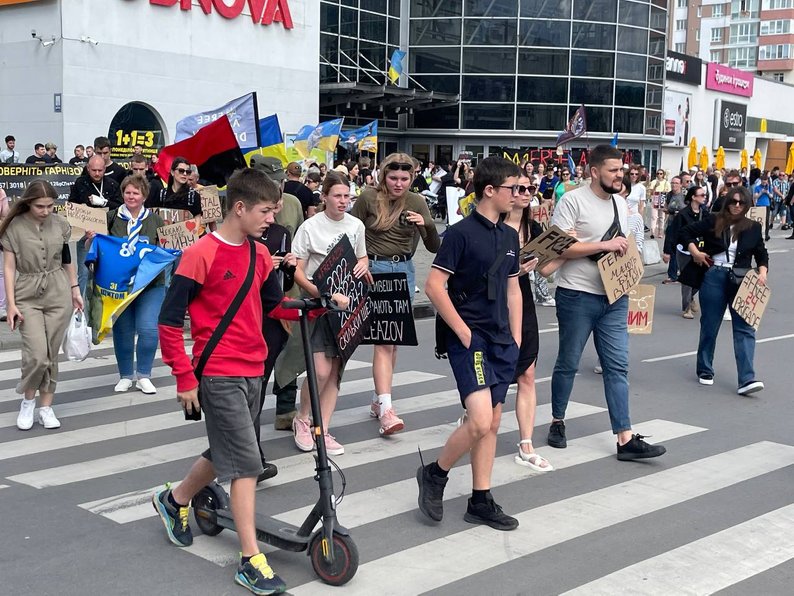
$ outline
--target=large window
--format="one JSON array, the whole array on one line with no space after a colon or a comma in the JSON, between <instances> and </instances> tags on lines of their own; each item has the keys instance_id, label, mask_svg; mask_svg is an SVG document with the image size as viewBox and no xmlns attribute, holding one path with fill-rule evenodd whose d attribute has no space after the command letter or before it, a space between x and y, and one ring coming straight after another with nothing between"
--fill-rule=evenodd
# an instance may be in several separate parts
<instances>
[{"instance_id":1,"label":"large window","mask_svg":"<svg viewBox=\"0 0 794 596\"><path fill-rule=\"evenodd\" d=\"M570 19L571 15L572 0L522 0L520 16L534 18L565 19Z\"/></svg>"},{"instance_id":2,"label":"large window","mask_svg":"<svg viewBox=\"0 0 794 596\"><path fill-rule=\"evenodd\" d=\"M527 49L519 48L518 65L518 70L519 74L568 75L569 55L569 50Z\"/></svg>"},{"instance_id":3,"label":"large window","mask_svg":"<svg viewBox=\"0 0 794 596\"><path fill-rule=\"evenodd\" d=\"M728 65L737 68L746 68L755 67L757 64L757 47L742 47L740 48L733 48L729 50L728 57Z\"/></svg>"},{"instance_id":4,"label":"large window","mask_svg":"<svg viewBox=\"0 0 794 596\"><path fill-rule=\"evenodd\" d=\"M710 39L712 43L717 43L722 42L722 29L720 28L712 28L711 31L711 39Z\"/></svg>"},{"instance_id":5,"label":"large window","mask_svg":"<svg viewBox=\"0 0 794 596\"><path fill-rule=\"evenodd\" d=\"M577 79L573 78L570 84L570 102L573 104L607 104L611 105L613 100L613 80L585 79Z\"/></svg>"},{"instance_id":6,"label":"large window","mask_svg":"<svg viewBox=\"0 0 794 596\"><path fill-rule=\"evenodd\" d=\"M442 48L415 48L410 51L409 59L410 73L450 73L455 74L459 73L461 64L459 47L446 47Z\"/></svg>"},{"instance_id":7,"label":"large window","mask_svg":"<svg viewBox=\"0 0 794 596\"><path fill-rule=\"evenodd\" d=\"M625 25L633 25L641 27L647 27L649 23L649 6L638 2L627 0L620 0L619 9L619 23Z\"/></svg>"},{"instance_id":8,"label":"large window","mask_svg":"<svg viewBox=\"0 0 794 596\"><path fill-rule=\"evenodd\" d=\"M513 17L517 16L518 10L518 0L465 0L464 6L465 8L465 16L488 17ZM456 0L459 4L461 0Z\"/></svg>"},{"instance_id":9,"label":"large window","mask_svg":"<svg viewBox=\"0 0 794 596\"><path fill-rule=\"evenodd\" d=\"M461 101L512 102L515 100L515 76L491 76L464 76L463 80Z\"/></svg>"},{"instance_id":10,"label":"large window","mask_svg":"<svg viewBox=\"0 0 794 596\"><path fill-rule=\"evenodd\" d=\"M645 84L641 83L621 81L615 81L615 106L622 106L637 107L641 108L645 106L645 98L646 88Z\"/></svg>"},{"instance_id":11,"label":"large window","mask_svg":"<svg viewBox=\"0 0 794 596\"><path fill-rule=\"evenodd\" d=\"M613 78L614 74L615 55L611 52L595 52L573 51L571 57L571 74L575 76L583 76Z\"/></svg>"},{"instance_id":12,"label":"large window","mask_svg":"<svg viewBox=\"0 0 794 596\"><path fill-rule=\"evenodd\" d=\"M566 103L568 91L568 78L554 78L524 77L522 76L518 78L518 87L517 102L540 103Z\"/></svg>"},{"instance_id":13,"label":"large window","mask_svg":"<svg viewBox=\"0 0 794 596\"><path fill-rule=\"evenodd\" d=\"M571 43L572 47L577 48L615 50L615 26L611 25L596 23L578 23L574 22L572 32L572 39Z\"/></svg>"},{"instance_id":14,"label":"large window","mask_svg":"<svg viewBox=\"0 0 794 596\"><path fill-rule=\"evenodd\" d=\"M517 25L516 19L492 19L488 20L480 19L470 19L466 18L464 22L464 45L516 45Z\"/></svg>"},{"instance_id":15,"label":"large window","mask_svg":"<svg viewBox=\"0 0 794 596\"><path fill-rule=\"evenodd\" d=\"M511 104L507 105L491 104L463 104L462 109L462 128L479 129L513 130L514 114L514 106Z\"/></svg>"},{"instance_id":16,"label":"large window","mask_svg":"<svg viewBox=\"0 0 794 596\"><path fill-rule=\"evenodd\" d=\"M760 46L759 51L759 60L766 60L787 59L792 56L791 44L774 44L772 45L768 45Z\"/></svg>"},{"instance_id":17,"label":"large window","mask_svg":"<svg viewBox=\"0 0 794 596\"><path fill-rule=\"evenodd\" d=\"M619 26L618 31L617 46L619 50L629 52L640 54L646 54L648 50L648 30L631 27Z\"/></svg>"},{"instance_id":18,"label":"large window","mask_svg":"<svg viewBox=\"0 0 794 596\"><path fill-rule=\"evenodd\" d=\"M778 19L780 20L765 21L760 24L760 31L761 35L786 34L792 32L792 21L790 20Z\"/></svg>"},{"instance_id":19,"label":"large window","mask_svg":"<svg viewBox=\"0 0 794 596\"><path fill-rule=\"evenodd\" d=\"M431 19L427 20L412 20L410 26L410 41L411 45L460 45L461 41L461 19Z\"/></svg>"},{"instance_id":20,"label":"large window","mask_svg":"<svg viewBox=\"0 0 794 596\"><path fill-rule=\"evenodd\" d=\"M448 0L411 0L411 17L436 17L440 18L447 17L461 16L463 3L458 0L457 2L451 2ZM392 0L392 4L399 5L399 1Z\"/></svg>"},{"instance_id":21,"label":"large window","mask_svg":"<svg viewBox=\"0 0 794 596\"><path fill-rule=\"evenodd\" d=\"M567 106L535 105L519 105L516 108L516 129L521 130L545 130L558 131L562 129L565 125L567 117Z\"/></svg>"},{"instance_id":22,"label":"large window","mask_svg":"<svg viewBox=\"0 0 794 596\"><path fill-rule=\"evenodd\" d=\"M516 72L516 52L515 48L474 48L464 47L463 52L463 73L470 73L497 74L512 74Z\"/></svg>"},{"instance_id":23,"label":"large window","mask_svg":"<svg viewBox=\"0 0 794 596\"><path fill-rule=\"evenodd\" d=\"M760 0L731 0L731 20L746 19L754 19L759 17L759 10Z\"/></svg>"},{"instance_id":24,"label":"large window","mask_svg":"<svg viewBox=\"0 0 794 596\"><path fill-rule=\"evenodd\" d=\"M571 30L571 26L570 22L556 21L536 20L522 19L520 23L519 45L524 46L557 47L569 47Z\"/></svg>"},{"instance_id":25,"label":"large window","mask_svg":"<svg viewBox=\"0 0 794 596\"><path fill-rule=\"evenodd\" d=\"M783 9L790 8L794 7L794 0L763 0L762 5L763 10Z\"/></svg>"},{"instance_id":26,"label":"large window","mask_svg":"<svg viewBox=\"0 0 794 596\"><path fill-rule=\"evenodd\" d=\"M642 81L646 81L646 72L647 58L643 55L626 54L618 53L617 57L615 74L616 78Z\"/></svg>"},{"instance_id":27,"label":"large window","mask_svg":"<svg viewBox=\"0 0 794 596\"><path fill-rule=\"evenodd\" d=\"M730 28L730 44L753 44L757 43L758 31L758 23L742 23L738 24L732 24Z\"/></svg>"},{"instance_id":28,"label":"large window","mask_svg":"<svg viewBox=\"0 0 794 596\"><path fill-rule=\"evenodd\" d=\"M593 21L613 23L617 21L617 0L574 0L573 9L573 17L574 21Z\"/></svg>"}]
</instances>

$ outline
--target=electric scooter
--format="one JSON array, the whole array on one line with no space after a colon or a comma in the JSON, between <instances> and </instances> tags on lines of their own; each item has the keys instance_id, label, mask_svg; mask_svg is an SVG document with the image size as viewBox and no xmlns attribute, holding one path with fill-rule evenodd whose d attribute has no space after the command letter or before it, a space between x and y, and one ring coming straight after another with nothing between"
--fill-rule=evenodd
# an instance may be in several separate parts
<instances>
[{"instance_id":1,"label":"electric scooter","mask_svg":"<svg viewBox=\"0 0 794 596\"><path fill-rule=\"evenodd\" d=\"M314 423L313 434L317 453L315 457L316 471L314 478L319 484L319 499L301 526L297 527L257 513L255 521L257 540L284 550L295 552L307 551L314 570L321 580L332 585L343 585L356 574L359 562L359 553L349 531L338 523L336 515L336 505L338 501L334 494L332 472L326 450L317 383L310 338L308 318L309 311L324 308L331 310L339 310L327 295L319 298L291 300L281 304L285 308L300 310L300 319L312 415ZM235 530L228 494L216 481L200 490L192 500L195 521L205 535L215 536L225 529ZM323 523L315 532L318 522Z\"/></svg>"}]
</instances>

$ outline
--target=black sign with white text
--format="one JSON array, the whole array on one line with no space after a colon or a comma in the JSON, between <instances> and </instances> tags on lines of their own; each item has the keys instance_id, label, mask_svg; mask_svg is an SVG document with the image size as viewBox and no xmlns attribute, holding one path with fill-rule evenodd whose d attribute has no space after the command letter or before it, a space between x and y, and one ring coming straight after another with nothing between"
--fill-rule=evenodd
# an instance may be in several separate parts
<instances>
[{"instance_id":1,"label":"black sign with white text","mask_svg":"<svg viewBox=\"0 0 794 596\"><path fill-rule=\"evenodd\" d=\"M698 86L702 84L702 59L671 51L668 51L665 63L666 75L667 80L681 81L687 83Z\"/></svg>"},{"instance_id":2,"label":"black sign with white text","mask_svg":"<svg viewBox=\"0 0 794 596\"><path fill-rule=\"evenodd\" d=\"M714 136L718 139L717 146L721 146L725 149L742 149L745 145L745 136L747 116L747 105L722 100L716 100L715 117L718 134Z\"/></svg>"},{"instance_id":3,"label":"black sign with white text","mask_svg":"<svg viewBox=\"0 0 794 596\"><path fill-rule=\"evenodd\" d=\"M403 273L372 274L374 282L369 291L369 298L372 314L370 326L364 335L363 344L380 345L405 345L416 346L418 343L410 298L412 288L408 286L407 275Z\"/></svg>"}]
</instances>

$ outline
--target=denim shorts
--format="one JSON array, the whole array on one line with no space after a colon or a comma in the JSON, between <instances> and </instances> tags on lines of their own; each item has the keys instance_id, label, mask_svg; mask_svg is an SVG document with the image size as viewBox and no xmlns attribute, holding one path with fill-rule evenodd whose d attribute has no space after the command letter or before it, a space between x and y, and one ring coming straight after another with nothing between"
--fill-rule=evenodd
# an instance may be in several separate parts
<instances>
[{"instance_id":1,"label":"denim shorts","mask_svg":"<svg viewBox=\"0 0 794 596\"><path fill-rule=\"evenodd\" d=\"M254 424L258 414L262 382L262 377L231 377L203 376L200 382L201 404L206 420L206 430L210 448L201 455L212 462L219 483L238 478L257 477L263 470Z\"/></svg>"},{"instance_id":2,"label":"denim shorts","mask_svg":"<svg viewBox=\"0 0 794 596\"><path fill-rule=\"evenodd\" d=\"M466 407L465 399L473 393L490 387L492 406L505 403L508 387L514 380L519 353L519 348L514 342L510 344L496 344L484 338L475 331L472 335L471 345L467 350L455 335L451 334L448 340L448 357L457 385L462 405Z\"/></svg>"},{"instance_id":3,"label":"denim shorts","mask_svg":"<svg viewBox=\"0 0 794 596\"><path fill-rule=\"evenodd\" d=\"M415 293L416 283L415 268L413 260L395 262L391 260L381 259L376 260L370 258L369 267L371 273L407 273L408 292L411 303L413 303Z\"/></svg>"}]
</instances>

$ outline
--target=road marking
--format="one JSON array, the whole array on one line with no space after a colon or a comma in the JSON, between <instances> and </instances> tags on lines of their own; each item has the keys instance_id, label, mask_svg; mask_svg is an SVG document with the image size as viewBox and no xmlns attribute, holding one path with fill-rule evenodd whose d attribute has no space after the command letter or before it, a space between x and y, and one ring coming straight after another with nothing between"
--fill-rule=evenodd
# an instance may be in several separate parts
<instances>
[{"instance_id":1,"label":"road marking","mask_svg":"<svg viewBox=\"0 0 794 596\"><path fill-rule=\"evenodd\" d=\"M567 592L564 596L576 596L649 595L683 593L694 595L710 595L794 558L794 505L789 505L662 554L645 560L605 576Z\"/></svg>"},{"instance_id":2,"label":"road marking","mask_svg":"<svg viewBox=\"0 0 794 596\"><path fill-rule=\"evenodd\" d=\"M794 447L770 442L760 442L632 480L535 508L516 515L521 525L516 531L507 533L480 526L415 546L361 565L356 576L345 588L345 594L372 594L372 586L378 585L380 594L425 593L536 552L626 521L658 511L794 464ZM290 594L336 594L338 590L315 580L290 590ZM398 574L401 582L392 584L379 580Z\"/></svg>"},{"instance_id":3,"label":"road marking","mask_svg":"<svg viewBox=\"0 0 794 596\"><path fill-rule=\"evenodd\" d=\"M692 352L687 352L641 360L644 363L650 363L693 356L697 354L697 351L690 351ZM755 343L758 344L794 338L794 334L787 334L785 335L777 336L761 339L757 339Z\"/></svg>"},{"instance_id":4,"label":"road marking","mask_svg":"<svg viewBox=\"0 0 794 596\"><path fill-rule=\"evenodd\" d=\"M93 367L108 366L116 366L117 361L112 351L109 355L97 356L92 355L84 361L77 362L73 361L69 361L59 362L58 369L59 373L71 372L86 369ZM7 369L0 372L0 382L12 380L18 381L20 376L20 369ZM155 359L162 358L159 348L155 354ZM118 374L115 378L118 379Z\"/></svg>"},{"instance_id":5,"label":"road marking","mask_svg":"<svg viewBox=\"0 0 794 596\"><path fill-rule=\"evenodd\" d=\"M196 456L207 447L207 439L203 432L201 437L93 460L15 475L8 478L14 481L32 486L39 489L54 486L59 486L139 469ZM417 371L403 371L393 375L393 387L417 383L422 383L444 377L439 375ZM374 387L374 381L370 378L346 382L343 392L340 388L340 395L372 391ZM386 445L383 439L377 439L382 448ZM303 461L312 459L310 455Z\"/></svg>"}]
</instances>

